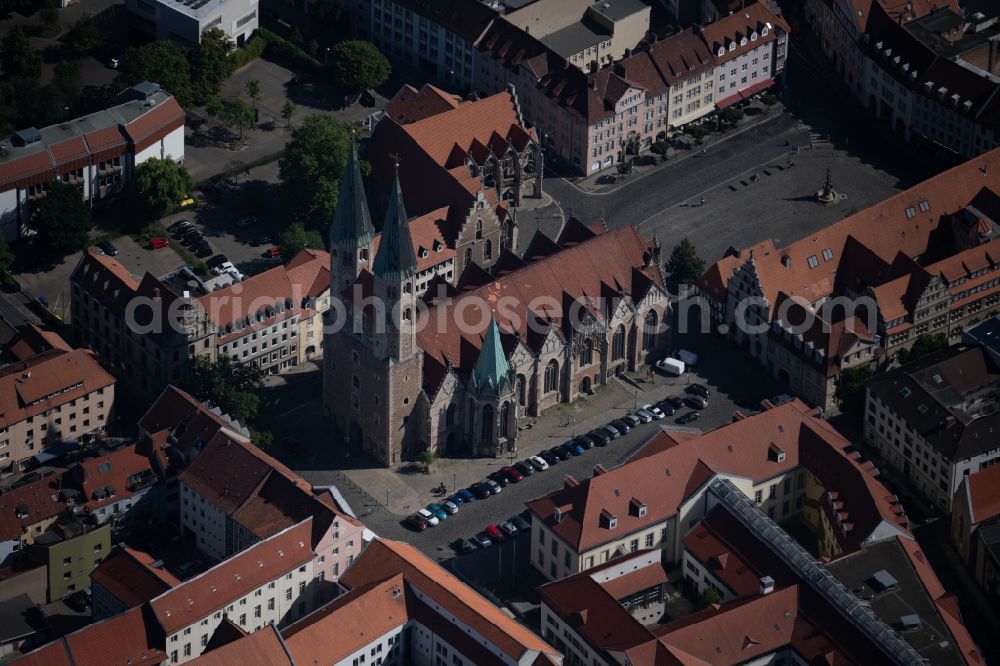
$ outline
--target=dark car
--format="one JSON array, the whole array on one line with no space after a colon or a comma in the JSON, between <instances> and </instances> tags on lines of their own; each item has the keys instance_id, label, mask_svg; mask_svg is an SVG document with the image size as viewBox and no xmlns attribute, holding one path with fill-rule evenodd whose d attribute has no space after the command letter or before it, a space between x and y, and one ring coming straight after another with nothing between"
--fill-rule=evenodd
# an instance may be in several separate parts
<instances>
[{"instance_id":1,"label":"dark car","mask_svg":"<svg viewBox=\"0 0 1000 666\"><path fill-rule=\"evenodd\" d=\"M207 257L211 255L213 250L209 244L207 242L200 244L194 248L194 252L196 257L200 258Z\"/></svg>"},{"instance_id":2,"label":"dark car","mask_svg":"<svg viewBox=\"0 0 1000 666\"><path fill-rule=\"evenodd\" d=\"M672 396L664 399L663 404L668 405L672 407L676 410L682 408L684 404L683 398L676 396Z\"/></svg>"},{"instance_id":3,"label":"dark car","mask_svg":"<svg viewBox=\"0 0 1000 666\"><path fill-rule=\"evenodd\" d=\"M515 464L513 467L524 477L530 476L534 474L536 470L535 467L526 461L522 461Z\"/></svg>"},{"instance_id":4,"label":"dark car","mask_svg":"<svg viewBox=\"0 0 1000 666\"><path fill-rule=\"evenodd\" d=\"M660 406L659 404L659 409L663 412L664 416L673 416L676 412L676 407L666 401L664 401Z\"/></svg>"},{"instance_id":5,"label":"dark car","mask_svg":"<svg viewBox=\"0 0 1000 666\"><path fill-rule=\"evenodd\" d=\"M453 503L456 506L461 507L465 503L465 499L458 493L456 493L446 498L446 501Z\"/></svg>"},{"instance_id":6,"label":"dark car","mask_svg":"<svg viewBox=\"0 0 1000 666\"><path fill-rule=\"evenodd\" d=\"M181 243L189 248L193 249L201 244L204 238L200 233L196 233L191 235L185 236L181 239Z\"/></svg>"},{"instance_id":7,"label":"dark car","mask_svg":"<svg viewBox=\"0 0 1000 666\"><path fill-rule=\"evenodd\" d=\"M79 590L64 598L64 603L71 609L78 612L85 612L90 606L90 602L89 593L85 590Z\"/></svg>"},{"instance_id":8,"label":"dark car","mask_svg":"<svg viewBox=\"0 0 1000 666\"><path fill-rule=\"evenodd\" d=\"M585 454L585 449L581 446L574 440L569 440L561 445L562 449L566 451L570 455L575 456L579 456Z\"/></svg>"},{"instance_id":9,"label":"dark car","mask_svg":"<svg viewBox=\"0 0 1000 666\"><path fill-rule=\"evenodd\" d=\"M524 479L524 475L514 467L510 466L506 466L501 468L500 472L506 476L511 483L516 483Z\"/></svg>"},{"instance_id":10,"label":"dark car","mask_svg":"<svg viewBox=\"0 0 1000 666\"><path fill-rule=\"evenodd\" d=\"M188 220L184 219L179 219L167 227L168 232L172 234L179 231L183 228L189 226L193 226Z\"/></svg>"},{"instance_id":11,"label":"dark car","mask_svg":"<svg viewBox=\"0 0 1000 666\"><path fill-rule=\"evenodd\" d=\"M686 390L687 392L692 394L701 396L708 399L710 395L709 389L703 385L695 383L688 386Z\"/></svg>"},{"instance_id":12,"label":"dark car","mask_svg":"<svg viewBox=\"0 0 1000 666\"><path fill-rule=\"evenodd\" d=\"M598 446L606 446L610 442L610 438L606 433L599 430L595 430L590 432L587 436Z\"/></svg>"},{"instance_id":13,"label":"dark car","mask_svg":"<svg viewBox=\"0 0 1000 666\"><path fill-rule=\"evenodd\" d=\"M206 265L210 268L214 268L221 265L230 260L223 254L219 254L212 257L206 261Z\"/></svg>"},{"instance_id":14,"label":"dark car","mask_svg":"<svg viewBox=\"0 0 1000 666\"><path fill-rule=\"evenodd\" d=\"M516 515L511 517L508 522L512 523L520 532L525 532L530 530L530 523L524 518L520 515Z\"/></svg>"},{"instance_id":15,"label":"dark car","mask_svg":"<svg viewBox=\"0 0 1000 666\"><path fill-rule=\"evenodd\" d=\"M467 489L460 489L454 494L462 499L466 503L474 501L476 498L474 494Z\"/></svg>"},{"instance_id":16,"label":"dark car","mask_svg":"<svg viewBox=\"0 0 1000 666\"><path fill-rule=\"evenodd\" d=\"M634 428L641 424L642 420L633 414L627 414L620 418Z\"/></svg>"},{"instance_id":17,"label":"dark car","mask_svg":"<svg viewBox=\"0 0 1000 666\"><path fill-rule=\"evenodd\" d=\"M695 395L688 398L687 403L691 408L696 409L705 409L708 405L708 400L704 397Z\"/></svg>"},{"instance_id":18,"label":"dark car","mask_svg":"<svg viewBox=\"0 0 1000 666\"><path fill-rule=\"evenodd\" d=\"M429 527L429 523L421 516L417 514L411 514L402 521L404 525L414 531L423 531Z\"/></svg>"},{"instance_id":19,"label":"dark car","mask_svg":"<svg viewBox=\"0 0 1000 666\"><path fill-rule=\"evenodd\" d=\"M258 247L271 244L273 242L270 236L264 235L266 236L256 237L249 242L252 247Z\"/></svg>"},{"instance_id":20,"label":"dark car","mask_svg":"<svg viewBox=\"0 0 1000 666\"><path fill-rule=\"evenodd\" d=\"M566 461L571 455L562 448L563 447L558 446L551 448L548 452L549 454L555 457L560 461Z\"/></svg>"},{"instance_id":21,"label":"dark car","mask_svg":"<svg viewBox=\"0 0 1000 666\"><path fill-rule=\"evenodd\" d=\"M106 255L111 256L116 256L119 252L117 248L108 240L105 240L100 242L98 246Z\"/></svg>"},{"instance_id":22,"label":"dark car","mask_svg":"<svg viewBox=\"0 0 1000 666\"><path fill-rule=\"evenodd\" d=\"M301 74L295 74L287 81L286 85L290 87L296 87L304 85L307 81L305 76Z\"/></svg>"},{"instance_id":23,"label":"dark car","mask_svg":"<svg viewBox=\"0 0 1000 666\"><path fill-rule=\"evenodd\" d=\"M538 454L545 462L551 466L556 464L562 460L562 458L554 455L551 451L544 451Z\"/></svg>"},{"instance_id":24,"label":"dark car","mask_svg":"<svg viewBox=\"0 0 1000 666\"><path fill-rule=\"evenodd\" d=\"M488 475L487 474L487 478L492 480L502 488L506 487L511 483L511 479L503 472L499 470Z\"/></svg>"},{"instance_id":25,"label":"dark car","mask_svg":"<svg viewBox=\"0 0 1000 666\"><path fill-rule=\"evenodd\" d=\"M630 424L621 419L616 419L611 421L611 424L623 434L628 432L633 428Z\"/></svg>"},{"instance_id":26,"label":"dark car","mask_svg":"<svg viewBox=\"0 0 1000 666\"><path fill-rule=\"evenodd\" d=\"M689 411L676 419L676 423L681 424L685 424L690 423L696 421L700 418L700 413L696 411Z\"/></svg>"},{"instance_id":27,"label":"dark car","mask_svg":"<svg viewBox=\"0 0 1000 666\"><path fill-rule=\"evenodd\" d=\"M582 435L573 440L585 449L590 449L594 448L596 444L595 440L588 435Z\"/></svg>"},{"instance_id":28,"label":"dark car","mask_svg":"<svg viewBox=\"0 0 1000 666\"><path fill-rule=\"evenodd\" d=\"M476 482L468 489L475 498L480 500L488 498L493 493L488 486L482 482Z\"/></svg>"},{"instance_id":29,"label":"dark car","mask_svg":"<svg viewBox=\"0 0 1000 666\"><path fill-rule=\"evenodd\" d=\"M490 539L485 533L479 533L470 538L470 541L481 548L487 548L491 546L493 542Z\"/></svg>"},{"instance_id":30,"label":"dark car","mask_svg":"<svg viewBox=\"0 0 1000 666\"><path fill-rule=\"evenodd\" d=\"M474 545L467 540L460 538L453 542L452 546L456 552L462 554L466 554L474 550Z\"/></svg>"}]
</instances>

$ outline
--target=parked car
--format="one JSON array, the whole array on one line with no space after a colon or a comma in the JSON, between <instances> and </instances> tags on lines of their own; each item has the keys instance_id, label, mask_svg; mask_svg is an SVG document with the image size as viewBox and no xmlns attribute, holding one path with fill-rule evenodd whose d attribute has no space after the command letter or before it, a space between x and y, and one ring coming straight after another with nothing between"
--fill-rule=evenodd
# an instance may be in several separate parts
<instances>
[{"instance_id":1,"label":"parked car","mask_svg":"<svg viewBox=\"0 0 1000 666\"><path fill-rule=\"evenodd\" d=\"M660 407L649 404L643 406L642 410L646 412L651 415L654 420L659 420L665 418L666 415Z\"/></svg>"},{"instance_id":2,"label":"parked car","mask_svg":"<svg viewBox=\"0 0 1000 666\"><path fill-rule=\"evenodd\" d=\"M548 469L549 465L548 461L540 456L533 456L528 460L540 471L544 471Z\"/></svg>"},{"instance_id":3,"label":"parked car","mask_svg":"<svg viewBox=\"0 0 1000 666\"><path fill-rule=\"evenodd\" d=\"M438 525L440 521L438 517L432 512L425 508L417 510L417 514L426 520L431 527Z\"/></svg>"},{"instance_id":4,"label":"parked car","mask_svg":"<svg viewBox=\"0 0 1000 666\"><path fill-rule=\"evenodd\" d=\"M458 492L450 496L445 501L453 504L457 507L461 507L465 502L464 497L463 499Z\"/></svg>"},{"instance_id":5,"label":"parked car","mask_svg":"<svg viewBox=\"0 0 1000 666\"><path fill-rule=\"evenodd\" d=\"M708 388L701 384L695 383L688 386L686 390L688 393L701 396L707 399L710 397L710 392Z\"/></svg>"},{"instance_id":6,"label":"parked car","mask_svg":"<svg viewBox=\"0 0 1000 666\"><path fill-rule=\"evenodd\" d=\"M86 611L90 606L90 600L89 595L85 594L86 590L79 590L74 592L63 599L66 606L73 610L81 613Z\"/></svg>"},{"instance_id":7,"label":"parked car","mask_svg":"<svg viewBox=\"0 0 1000 666\"><path fill-rule=\"evenodd\" d=\"M524 518L520 515L516 515L510 518L509 522L519 529L520 532L525 532L530 530L530 523Z\"/></svg>"},{"instance_id":8,"label":"parked car","mask_svg":"<svg viewBox=\"0 0 1000 666\"><path fill-rule=\"evenodd\" d=\"M535 466L527 461L522 461L517 463L513 466L523 477L527 477L533 475L536 471Z\"/></svg>"},{"instance_id":9,"label":"parked car","mask_svg":"<svg viewBox=\"0 0 1000 666\"><path fill-rule=\"evenodd\" d=\"M500 488L504 488L508 486L511 482L510 478L504 473L498 470L488 475L487 481L491 480L495 483L499 485Z\"/></svg>"},{"instance_id":10,"label":"parked car","mask_svg":"<svg viewBox=\"0 0 1000 666\"><path fill-rule=\"evenodd\" d=\"M585 454L585 449L578 443L574 440L569 440L565 442L560 446L569 454L575 456L579 456Z\"/></svg>"},{"instance_id":11,"label":"parked car","mask_svg":"<svg viewBox=\"0 0 1000 666\"><path fill-rule=\"evenodd\" d=\"M211 255L213 251L211 247L206 241L194 248L195 257L201 258L206 257Z\"/></svg>"},{"instance_id":12,"label":"parked car","mask_svg":"<svg viewBox=\"0 0 1000 666\"><path fill-rule=\"evenodd\" d=\"M612 440L616 439L624 433L618 429L615 425L610 423L599 428L604 431L608 436Z\"/></svg>"},{"instance_id":13,"label":"parked car","mask_svg":"<svg viewBox=\"0 0 1000 666\"><path fill-rule=\"evenodd\" d=\"M495 495L500 493L504 486L503 486L493 479L488 477L482 481L489 488L491 495Z\"/></svg>"},{"instance_id":14,"label":"parked car","mask_svg":"<svg viewBox=\"0 0 1000 666\"><path fill-rule=\"evenodd\" d=\"M697 365L699 359L697 354L684 349L678 349L671 353L671 356L681 361L689 367Z\"/></svg>"},{"instance_id":15,"label":"parked car","mask_svg":"<svg viewBox=\"0 0 1000 666\"><path fill-rule=\"evenodd\" d=\"M150 249L155 250L164 248L169 246L169 242L166 238L158 237L154 237L150 239Z\"/></svg>"},{"instance_id":16,"label":"parked car","mask_svg":"<svg viewBox=\"0 0 1000 666\"><path fill-rule=\"evenodd\" d=\"M178 228L171 232L171 236L176 240L180 240L184 235L184 234L188 232L197 230L193 225L187 224L186 226L182 226Z\"/></svg>"},{"instance_id":17,"label":"parked car","mask_svg":"<svg viewBox=\"0 0 1000 666\"><path fill-rule=\"evenodd\" d=\"M598 446L606 446L610 442L611 438L608 433L600 429L596 429L588 433L588 437Z\"/></svg>"},{"instance_id":18,"label":"parked car","mask_svg":"<svg viewBox=\"0 0 1000 666\"><path fill-rule=\"evenodd\" d=\"M691 407L695 409L705 409L708 405L708 400L701 396L693 395L695 396L690 396L687 400L687 404Z\"/></svg>"},{"instance_id":19,"label":"parked car","mask_svg":"<svg viewBox=\"0 0 1000 666\"><path fill-rule=\"evenodd\" d=\"M218 276L230 271L231 269L235 269L235 267L232 263L228 261L224 261L224 262L215 266L210 269L213 274Z\"/></svg>"},{"instance_id":20,"label":"parked car","mask_svg":"<svg viewBox=\"0 0 1000 666\"><path fill-rule=\"evenodd\" d=\"M778 406L792 401L795 398L791 395L787 394L782 394L772 397L771 401L774 406Z\"/></svg>"},{"instance_id":21,"label":"parked car","mask_svg":"<svg viewBox=\"0 0 1000 666\"><path fill-rule=\"evenodd\" d=\"M195 205L195 199L190 197L186 197L179 202L179 208L183 209Z\"/></svg>"},{"instance_id":22,"label":"parked car","mask_svg":"<svg viewBox=\"0 0 1000 666\"><path fill-rule=\"evenodd\" d=\"M426 508L429 511L434 515L440 520L444 520L448 517L449 513L441 504L437 503L429 503Z\"/></svg>"},{"instance_id":23,"label":"parked car","mask_svg":"<svg viewBox=\"0 0 1000 666\"><path fill-rule=\"evenodd\" d=\"M229 261L226 255L220 253L212 257L206 261L206 264L210 269L220 265Z\"/></svg>"},{"instance_id":24,"label":"parked car","mask_svg":"<svg viewBox=\"0 0 1000 666\"><path fill-rule=\"evenodd\" d=\"M628 425L634 428L641 424L642 422L638 417L633 414L627 414L623 416L622 415L621 420L625 421Z\"/></svg>"},{"instance_id":25,"label":"parked car","mask_svg":"<svg viewBox=\"0 0 1000 666\"><path fill-rule=\"evenodd\" d=\"M257 222L257 218L251 215L247 215L239 218L236 225L240 228L245 228L253 225Z\"/></svg>"},{"instance_id":26,"label":"parked car","mask_svg":"<svg viewBox=\"0 0 1000 666\"><path fill-rule=\"evenodd\" d=\"M696 411L690 411L676 419L676 423L681 424L685 424L690 423L696 421L700 418L700 413Z\"/></svg>"},{"instance_id":27,"label":"parked car","mask_svg":"<svg viewBox=\"0 0 1000 666\"><path fill-rule=\"evenodd\" d=\"M106 255L111 256L116 256L119 252L117 248L109 240L105 240L100 242L98 246Z\"/></svg>"},{"instance_id":28,"label":"parked car","mask_svg":"<svg viewBox=\"0 0 1000 666\"><path fill-rule=\"evenodd\" d=\"M683 398L676 396L672 396L664 399L663 403L672 407L676 410L681 408L684 404Z\"/></svg>"},{"instance_id":29,"label":"parked car","mask_svg":"<svg viewBox=\"0 0 1000 666\"><path fill-rule=\"evenodd\" d=\"M567 460L571 455L563 449L559 445L548 450L548 453L553 456L559 461L563 461Z\"/></svg>"},{"instance_id":30,"label":"parked car","mask_svg":"<svg viewBox=\"0 0 1000 666\"><path fill-rule=\"evenodd\" d=\"M633 416L638 419L643 423L647 423L651 422L654 418L651 412L643 408L641 408L633 412Z\"/></svg>"},{"instance_id":31,"label":"parked car","mask_svg":"<svg viewBox=\"0 0 1000 666\"><path fill-rule=\"evenodd\" d=\"M459 504L446 499L441 502L440 504L445 510L449 515L453 515L457 513L459 509Z\"/></svg>"},{"instance_id":32,"label":"parked car","mask_svg":"<svg viewBox=\"0 0 1000 666\"><path fill-rule=\"evenodd\" d=\"M275 258L281 256L281 248L273 246L264 251L261 255L265 258Z\"/></svg>"},{"instance_id":33,"label":"parked car","mask_svg":"<svg viewBox=\"0 0 1000 666\"><path fill-rule=\"evenodd\" d=\"M538 457L542 458L550 467L560 462L560 458L553 456L550 451L547 450L539 453Z\"/></svg>"},{"instance_id":34,"label":"parked car","mask_svg":"<svg viewBox=\"0 0 1000 666\"><path fill-rule=\"evenodd\" d=\"M474 501L476 497L470 490L466 489L460 489L454 494L466 503Z\"/></svg>"},{"instance_id":35,"label":"parked car","mask_svg":"<svg viewBox=\"0 0 1000 666\"><path fill-rule=\"evenodd\" d=\"M500 472L505 475L509 482L516 483L524 479L524 475L518 470L512 466L505 466L501 468Z\"/></svg>"},{"instance_id":36,"label":"parked car","mask_svg":"<svg viewBox=\"0 0 1000 666\"><path fill-rule=\"evenodd\" d=\"M474 550L474 545L467 540L459 538L452 545L455 551L461 554L466 554Z\"/></svg>"},{"instance_id":37,"label":"parked car","mask_svg":"<svg viewBox=\"0 0 1000 666\"><path fill-rule=\"evenodd\" d=\"M174 233L182 228L186 226L193 226L187 219L183 219L183 218L176 221L167 227L167 231L170 233Z\"/></svg>"},{"instance_id":38,"label":"parked car","mask_svg":"<svg viewBox=\"0 0 1000 666\"><path fill-rule=\"evenodd\" d=\"M422 531L426 529L430 526L429 522L421 516L417 514L411 514L404 519L403 524L407 527L415 531Z\"/></svg>"},{"instance_id":39,"label":"parked car","mask_svg":"<svg viewBox=\"0 0 1000 666\"><path fill-rule=\"evenodd\" d=\"M497 526L500 531L507 537L513 537L517 535L519 531L513 524L508 521L504 521Z\"/></svg>"},{"instance_id":40,"label":"parked car","mask_svg":"<svg viewBox=\"0 0 1000 666\"><path fill-rule=\"evenodd\" d=\"M621 434L628 433L633 427L627 422L622 419L616 419L610 422Z\"/></svg>"},{"instance_id":41,"label":"parked car","mask_svg":"<svg viewBox=\"0 0 1000 666\"><path fill-rule=\"evenodd\" d=\"M586 450L592 449L596 446L595 441L587 434L576 437L574 441Z\"/></svg>"},{"instance_id":42,"label":"parked car","mask_svg":"<svg viewBox=\"0 0 1000 666\"><path fill-rule=\"evenodd\" d=\"M108 62L108 66L113 69L118 69L122 66L124 58L121 56L117 56L109 58Z\"/></svg>"},{"instance_id":43,"label":"parked car","mask_svg":"<svg viewBox=\"0 0 1000 666\"><path fill-rule=\"evenodd\" d=\"M484 530L484 532L490 540L495 543L499 543L504 541L505 537L503 533L499 530L497 526L493 525L488 525Z\"/></svg>"},{"instance_id":44,"label":"parked car","mask_svg":"<svg viewBox=\"0 0 1000 666\"><path fill-rule=\"evenodd\" d=\"M267 235L263 235L265 236L256 237L249 242L252 247L259 247L265 245L270 244L272 241L271 237Z\"/></svg>"},{"instance_id":45,"label":"parked car","mask_svg":"<svg viewBox=\"0 0 1000 666\"><path fill-rule=\"evenodd\" d=\"M490 487L484 482L478 482L469 487L470 493L477 499L482 500L490 497L493 493Z\"/></svg>"},{"instance_id":46,"label":"parked car","mask_svg":"<svg viewBox=\"0 0 1000 666\"><path fill-rule=\"evenodd\" d=\"M476 545L481 548L487 548L491 546L493 542L490 539L485 533L480 533L471 537L470 541Z\"/></svg>"},{"instance_id":47,"label":"parked car","mask_svg":"<svg viewBox=\"0 0 1000 666\"><path fill-rule=\"evenodd\" d=\"M684 374L686 368L683 362L674 358L667 357L663 359L658 360L655 365L657 369L665 374L672 376L680 376Z\"/></svg>"}]
</instances>

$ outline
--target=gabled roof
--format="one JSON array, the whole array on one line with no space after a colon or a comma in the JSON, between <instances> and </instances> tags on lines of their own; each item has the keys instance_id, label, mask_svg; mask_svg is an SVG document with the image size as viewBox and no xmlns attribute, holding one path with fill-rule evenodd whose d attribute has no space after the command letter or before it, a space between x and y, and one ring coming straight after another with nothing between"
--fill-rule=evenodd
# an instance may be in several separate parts
<instances>
[{"instance_id":1,"label":"gabled roof","mask_svg":"<svg viewBox=\"0 0 1000 666\"><path fill-rule=\"evenodd\" d=\"M277 628L273 625L268 625L262 629L246 635L236 640L206 652L189 663L193 666L231 666L235 664L242 666L295 666L284 644Z\"/></svg>"},{"instance_id":2,"label":"gabled roof","mask_svg":"<svg viewBox=\"0 0 1000 666\"><path fill-rule=\"evenodd\" d=\"M24 529L35 524L57 516L67 507L60 497L61 476L57 473L0 494L0 539L7 540L18 538Z\"/></svg>"},{"instance_id":3,"label":"gabled roof","mask_svg":"<svg viewBox=\"0 0 1000 666\"><path fill-rule=\"evenodd\" d=\"M412 123L457 107L462 103L461 97L444 91L426 82L419 90L408 84L404 84L402 88L388 102L384 110L385 114L401 125Z\"/></svg>"},{"instance_id":4,"label":"gabled roof","mask_svg":"<svg viewBox=\"0 0 1000 666\"><path fill-rule=\"evenodd\" d=\"M1000 514L1000 465L995 465L965 477L965 482L967 487L968 499L970 510L970 523L974 525L985 521Z\"/></svg>"},{"instance_id":5,"label":"gabled roof","mask_svg":"<svg viewBox=\"0 0 1000 666\"><path fill-rule=\"evenodd\" d=\"M162 567L162 563L157 564L151 556L144 552L124 546L113 550L91 573L91 581L99 584L107 590L127 608L136 607L159 596L181 582Z\"/></svg>"},{"instance_id":6,"label":"gabled roof","mask_svg":"<svg viewBox=\"0 0 1000 666\"><path fill-rule=\"evenodd\" d=\"M74 481L79 484L84 496L84 502L92 510L127 499L135 493L135 482L155 476L150 458L139 450L136 444L132 443L110 452L90 458L79 463L72 470Z\"/></svg>"}]
</instances>

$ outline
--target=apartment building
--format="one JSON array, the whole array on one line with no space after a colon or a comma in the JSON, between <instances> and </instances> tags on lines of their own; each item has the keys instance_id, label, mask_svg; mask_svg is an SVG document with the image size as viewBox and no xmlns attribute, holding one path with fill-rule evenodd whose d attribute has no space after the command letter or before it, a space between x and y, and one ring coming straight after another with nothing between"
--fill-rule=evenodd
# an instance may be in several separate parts
<instances>
[{"instance_id":1,"label":"apartment building","mask_svg":"<svg viewBox=\"0 0 1000 666\"><path fill-rule=\"evenodd\" d=\"M479 83L481 90L498 90L511 84L517 88L524 118L543 136L547 157L559 161L573 171L584 175L598 172L643 151L677 127L762 91L782 75L787 54L790 27L762 3L754 3L713 23L640 44L627 56L599 68L567 67L565 58L504 18L495 19L478 44L484 55Z\"/></svg>"},{"instance_id":2,"label":"apartment building","mask_svg":"<svg viewBox=\"0 0 1000 666\"><path fill-rule=\"evenodd\" d=\"M90 574L90 586L92 597L91 621L97 622L118 615L160 596L180 584L180 580L165 568L163 562L152 557L146 553L119 543Z\"/></svg>"},{"instance_id":3,"label":"apartment building","mask_svg":"<svg viewBox=\"0 0 1000 666\"><path fill-rule=\"evenodd\" d=\"M336 583L363 548L364 525L341 507L328 491L312 487L279 462L245 441L222 430L206 443L202 451L179 476L180 524L182 532L191 536L198 550L215 560L224 560L283 529L308 517L313 519L309 545L316 558L313 572L316 598L330 598L336 594ZM237 476L232 470L241 470Z\"/></svg>"},{"instance_id":4,"label":"apartment building","mask_svg":"<svg viewBox=\"0 0 1000 666\"><path fill-rule=\"evenodd\" d=\"M84 200L90 203L121 193L130 181L135 167L151 157L170 158L181 163L184 158L184 131L185 115L173 96L154 83L143 82L125 91L116 106L70 121L40 129L32 127L19 130L6 140L0 140L0 228L7 241L20 239L29 233L26 226L35 202L46 194L48 183L57 179L77 186Z\"/></svg>"},{"instance_id":5,"label":"apartment building","mask_svg":"<svg viewBox=\"0 0 1000 666\"><path fill-rule=\"evenodd\" d=\"M412 546L401 542L375 539L341 579L345 593L309 616L282 630L281 637L292 662L299 664L318 663L351 666L356 663L445 664L456 666L487 666L495 664L563 664L562 654Z\"/></svg>"},{"instance_id":6,"label":"apartment building","mask_svg":"<svg viewBox=\"0 0 1000 666\"><path fill-rule=\"evenodd\" d=\"M1000 463L1000 442L991 434L1000 428L1000 369L982 348L960 346L929 355L870 381L867 390L864 430L865 442L879 450L885 461L910 482L909 486L946 511L951 511L953 498L966 476Z\"/></svg>"},{"instance_id":7,"label":"apartment building","mask_svg":"<svg viewBox=\"0 0 1000 666\"><path fill-rule=\"evenodd\" d=\"M623 555L655 547L667 562L681 562L683 537L705 514L704 491L711 479L726 478L770 519L783 522L799 516L812 524L818 533L831 535L822 548L829 556L852 551L867 542L894 535L908 535L906 518L896 502L873 476L874 468L851 451L849 442L797 400L701 435L657 433L622 466L609 471L598 465L591 478L580 481L568 476L562 489L526 503L533 516L530 553L532 565L550 581L594 568Z\"/></svg>"},{"instance_id":8,"label":"apartment building","mask_svg":"<svg viewBox=\"0 0 1000 666\"><path fill-rule=\"evenodd\" d=\"M0 564L8 566L21 556L23 549L31 544L51 526L55 524L67 507L66 503L59 495L61 480L58 474L50 473L35 481L0 492Z\"/></svg>"},{"instance_id":9,"label":"apartment building","mask_svg":"<svg viewBox=\"0 0 1000 666\"><path fill-rule=\"evenodd\" d=\"M103 369L89 350L72 349L58 338L57 346L23 360L0 367L0 476L25 470L47 458L67 440L73 441L103 433L113 413L116 383L114 378Z\"/></svg>"},{"instance_id":10,"label":"apartment building","mask_svg":"<svg viewBox=\"0 0 1000 666\"><path fill-rule=\"evenodd\" d=\"M169 40L180 46L187 47L199 44L203 33L214 29L221 30L234 44L237 48L242 47L259 25L259 0L128 0L125 4L129 25L152 39Z\"/></svg>"},{"instance_id":11,"label":"apartment building","mask_svg":"<svg viewBox=\"0 0 1000 666\"><path fill-rule=\"evenodd\" d=\"M996 552L996 546L1000 513L1000 465L994 465L963 477L952 503L951 524L951 539L964 563L968 565L982 586L997 589L995 584L987 582L1000 580L1000 566L991 563L1000 552ZM987 572L990 568L994 569L992 576Z\"/></svg>"},{"instance_id":12,"label":"apartment building","mask_svg":"<svg viewBox=\"0 0 1000 666\"><path fill-rule=\"evenodd\" d=\"M28 559L45 566L46 577L46 602L55 602L77 591L86 589L90 582L89 575L110 551L111 539L111 527L107 524L100 525L81 519L64 519L56 522L35 538L32 544L26 547L25 551Z\"/></svg>"},{"instance_id":13,"label":"apartment building","mask_svg":"<svg viewBox=\"0 0 1000 666\"><path fill-rule=\"evenodd\" d=\"M953 168L783 248L768 240L749 248L730 251L695 282L699 297L680 307L690 314L700 311L716 324L727 323L730 337L773 376L787 383L791 390L812 404L832 409L837 377L844 368L892 361L901 349L909 348L921 334L943 334L956 343L968 327L1000 310L1000 265L992 259L1000 243L990 201L1000 189L994 169L1000 168L1000 151L994 150L975 160Z\"/></svg>"},{"instance_id":14,"label":"apartment building","mask_svg":"<svg viewBox=\"0 0 1000 666\"><path fill-rule=\"evenodd\" d=\"M63 479L66 487L79 490L81 494L77 501L87 509L91 522L98 524L112 523L115 530L134 524L141 520L152 521L156 512L144 503L144 498L160 479L147 450L134 442L111 450L102 450L95 455L72 465Z\"/></svg>"}]
</instances>

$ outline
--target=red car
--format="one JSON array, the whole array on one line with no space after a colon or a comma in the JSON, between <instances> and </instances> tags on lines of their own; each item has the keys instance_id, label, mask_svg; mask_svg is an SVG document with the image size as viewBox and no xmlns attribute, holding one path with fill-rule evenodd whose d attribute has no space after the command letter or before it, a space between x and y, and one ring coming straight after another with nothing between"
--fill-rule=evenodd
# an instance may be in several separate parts
<instances>
[{"instance_id":1,"label":"red car","mask_svg":"<svg viewBox=\"0 0 1000 666\"><path fill-rule=\"evenodd\" d=\"M264 251L263 256L266 258L273 258L281 256L281 248L277 247L271 247Z\"/></svg>"},{"instance_id":2,"label":"red car","mask_svg":"<svg viewBox=\"0 0 1000 666\"><path fill-rule=\"evenodd\" d=\"M428 521L418 514L411 514L405 518L403 522L406 526L415 531L423 531L429 527Z\"/></svg>"},{"instance_id":3,"label":"red car","mask_svg":"<svg viewBox=\"0 0 1000 666\"><path fill-rule=\"evenodd\" d=\"M503 466L500 470L510 481L515 483L520 481L524 478L523 474L515 468L511 466Z\"/></svg>"},{"instance_id":4,"label":"red car","mask_svg":"<svg viewBox=\"0 0 1000 666\"><path fill-rule=\"evenodd\" d=\"M491 540L495 543L498 543L504 541L505 537L503 533L494 525L490 525L485 528L484 532L488 537Z\"/></svg>"},{"instance_id":5,"label":"red car","mask_svg":"<svg viewBox=\"0 0 1000 666\"><path fill-rule=\"evenodd\" d=\"M169 246L169 243L167 239L159 237L155 237L150 240L150 248L154 250L164 248Z\"/></svg>"}]
</instances>

